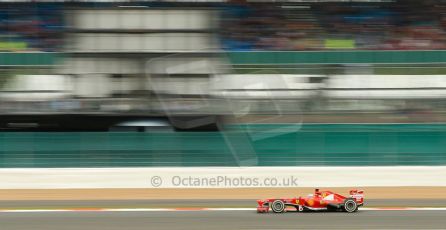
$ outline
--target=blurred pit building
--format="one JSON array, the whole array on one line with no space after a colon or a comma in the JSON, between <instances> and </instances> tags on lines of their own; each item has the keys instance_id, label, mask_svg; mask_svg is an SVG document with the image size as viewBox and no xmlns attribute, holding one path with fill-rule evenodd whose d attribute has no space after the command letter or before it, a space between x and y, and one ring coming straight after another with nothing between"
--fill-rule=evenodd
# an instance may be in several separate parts
<instances>
[{"instance_id":1,"label":"blurred pit building","mask_svg":"<svg viewBox=\"0 0 446 230\"><path fill-rule=\"evenodd\" d=\"M54 139L73 161L59 161L61 165L78 166L103 165L121 166L125 154L129 165L239 165L243 162L260 165L401 164L433 164L445 162L443 144L446 140L443 123L446 119L446 1L384 0L362 1L236 1L60 1L54 2L0 1L0 129L4 131L27 131L27 133L1 134L0 141L18 146L23 142L34 140L32 149L3 149L4 165L14 162L19 166L53 166L44 158L57 150L41 146ZM222 136L218 132L236 127L243 128L244 136ZM163 149L155 143L174 143L179 149ZM203 138L208 138L206 147L187 138ZM66 134L36 133L41 131L58 131ZM137 132L144 136L109 131ZM407 150L407 146L417 143L418 147ZM242 152L246 155L233 156L229 153ZM430 150L420 150L421 146L429 146ZM426 153L422 157L411 150ZM90 161L78 155L90 155ZM280 157L270 158L272 151ZM167 140L163 139L165 133L170 135ZM95 142L104 144L96 148ZM348 150L342 143L350 145Z\"/></svg>"}]
</instances>

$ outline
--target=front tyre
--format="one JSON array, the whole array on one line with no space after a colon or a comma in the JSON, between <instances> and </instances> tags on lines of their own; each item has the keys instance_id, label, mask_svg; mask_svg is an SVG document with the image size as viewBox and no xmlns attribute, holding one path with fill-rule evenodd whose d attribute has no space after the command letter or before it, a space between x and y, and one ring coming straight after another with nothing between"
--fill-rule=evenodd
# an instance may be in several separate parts
<instances>
[{"instance_id":1,"label":"front tyre","mask_svg":"<svg viewBox=\"0 0 446 230\"><path fill-rule=\"evenodd\" d=\"M271 210L275 213L281 213L285 211L285 203L281 200L275 200L271 205Z\"/></svg>"},{"instance_id":2,"label":"front tyre","mask_svg":"<svg viewBox=\"0 0 446 230\"><path fill-rule=\"evenodd\" d=\"M343 210L349 213L350 213L354 212L358 210L358 206L355 200L350 198L349 198L344 201Z\"/></svg>"}]
</instances>

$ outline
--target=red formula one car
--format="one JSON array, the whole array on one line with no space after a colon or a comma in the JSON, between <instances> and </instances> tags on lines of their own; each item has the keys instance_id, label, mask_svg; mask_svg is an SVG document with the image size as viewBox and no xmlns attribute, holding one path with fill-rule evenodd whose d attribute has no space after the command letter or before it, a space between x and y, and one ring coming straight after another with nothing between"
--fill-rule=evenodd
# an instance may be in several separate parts
<instances>
[{"instance_id":1,"label":"red formula one car","mask_svg":"<svg viewBox=\"0 0 446 230\"><path fill-rule=\"evenodd\" d=\"M262 213L269 212L270 208L274 213L280 213L292 210L293 211L318 211L322 210L329 211L343 211L351 213L357 211L358 207L362 206L364 202L364 198L363 191L357 190L351 190L348 197L329 191L320 191L316 188L314 193L310 194L306 197L290 198L270 199L262 200L258 200L257 212Z\"/></svg>"}]
</instances>

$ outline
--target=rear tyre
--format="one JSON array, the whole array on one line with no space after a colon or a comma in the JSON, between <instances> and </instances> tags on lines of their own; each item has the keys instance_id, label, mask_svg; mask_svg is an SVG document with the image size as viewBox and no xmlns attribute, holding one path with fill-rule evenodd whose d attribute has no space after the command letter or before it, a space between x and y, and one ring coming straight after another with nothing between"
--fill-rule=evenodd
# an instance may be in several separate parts
<instances>
[{"instance_id":1,"label":"rear tyre","mask_svg":"<svg viewBox=\"0 0 446 230\"><path fill-rule=\"evenodd\" d=\"M285 203L283 201L279 200L275 200L271 205L271 210L275 213L280 213L284 212L285 208Z\"/></svg>"},{"instance_id":2,"label":"rear tyre","mask_svg":"<svg viewBox=\"0 0 446 230\"><path fill-rule=\"evenodd\" d=\"M354 212L358 210L358 206L355 200L349 198L344 201L343 210L349 213L350 213Z\"/></svg>"}]
</instances>

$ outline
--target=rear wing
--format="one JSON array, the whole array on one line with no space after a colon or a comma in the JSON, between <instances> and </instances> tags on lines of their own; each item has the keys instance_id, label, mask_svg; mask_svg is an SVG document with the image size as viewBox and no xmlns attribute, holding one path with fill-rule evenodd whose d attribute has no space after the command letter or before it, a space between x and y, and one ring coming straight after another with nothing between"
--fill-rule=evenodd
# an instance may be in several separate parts
<instances>
[{"instance_id":1,"label":"rear wing","mask_svg":"<svg viewBox=\"0 0 446 230\"><path fill-rule=\"evenodd\" d=\"M357 203L363 203L364 199L364 194L363 190L350 190L349 195L350 193L350 198L354 198L355 199Z\"/></svg>"}]
</instances>

